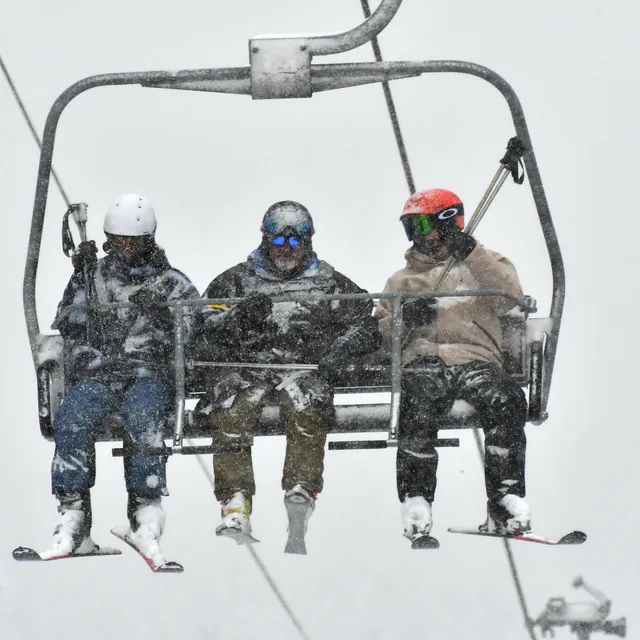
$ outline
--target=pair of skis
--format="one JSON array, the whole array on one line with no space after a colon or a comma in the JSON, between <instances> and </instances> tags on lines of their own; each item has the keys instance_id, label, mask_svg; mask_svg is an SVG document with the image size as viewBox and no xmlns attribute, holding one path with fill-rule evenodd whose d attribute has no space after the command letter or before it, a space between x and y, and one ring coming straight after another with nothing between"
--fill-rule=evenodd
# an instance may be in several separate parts
<instances>
[{"instance_id":1,"label":"pair of skis","mask_svg":"<svg viewBox=\"0 0 640 640\"><path fill-rule=\"evenodd\" d=\"M531 532L516 534L506 534L484 531L479 528L451 527L447 530L452 533L498 538L521 541L553 546L558 545L576 545L583 544L587 539L587 535L581 531L573 531L564 535L559 538L551 538ZM416 536L412 541L412 549L437 549L440 545L438 540L429 535Z\"/></svg>"},{"instance_id":2,"label":"pair of skis","mask_svg":"<svg viewBox=\"0 0 640 640\"><path fill-rule=\"evenodd\" d=\"M18 561L45 561L102 556L122 555L119 549L108 547L101 547L96 545L86 552L66 554L61 553L51 550L40 552L28 547L19 547L15 549L12 554L14 559ZM161 563L154 559L144 554L129 534L130 530L126 527L116 527L110 531L115 536L124 542L136 551L154 573L181 573L184 569L182 565L173 561L166 561Z\"/></svg>"},{"instance_id":3,"label":"pair of skis","mask_svg":"<svg viewBox=\"0 0 640 640\"><path fill-rule=\"evenodd\" d=\"M290 500L285 500L285 504L289 521L288 530L288 538L286 543L284 552L288 554L307 555L305 540L306 528L309 506L309 502L306 500L298 502ZM248 545L260 542L248 532L243 532L240 528L230 526L228 527L219 527L216 531L216 535L231 538L239 545Z\"/></svg>"}]
</instances>

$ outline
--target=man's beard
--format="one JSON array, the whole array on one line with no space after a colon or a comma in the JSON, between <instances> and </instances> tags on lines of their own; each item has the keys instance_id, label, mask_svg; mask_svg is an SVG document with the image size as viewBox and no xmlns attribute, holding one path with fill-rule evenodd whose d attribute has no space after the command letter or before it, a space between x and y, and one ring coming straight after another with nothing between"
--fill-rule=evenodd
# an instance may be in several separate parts
<instances>
[{"instance_id":1,"label":"man's beard","mask_svg":"<svg viewBox=\"0 0 640 640\"><path fill-rule=\"evenodd\" d=\"M294 273L300 269L300 265L298 261L294 259L282 259L272 260L272 263L276 269L280 272L287 274Z\"/></svg>"}]
</instances>

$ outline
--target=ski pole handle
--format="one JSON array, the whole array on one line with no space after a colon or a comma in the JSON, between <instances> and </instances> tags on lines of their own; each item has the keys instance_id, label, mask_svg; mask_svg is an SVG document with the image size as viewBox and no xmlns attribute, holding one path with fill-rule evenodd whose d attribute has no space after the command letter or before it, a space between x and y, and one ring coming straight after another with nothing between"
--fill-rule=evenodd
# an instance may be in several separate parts
<instances>
[{"instance_id":1,"label":"ski pole handle","mask_svg":"<svg viewBox=\"0 0 640 640\"><path fill-rule=\"evenodd\" d=\"M88 220L88 205L85 203L78 203L70 205L71 216L78 227L82 243L87 241L86 224Z\"/></svg>"}]
</instances>

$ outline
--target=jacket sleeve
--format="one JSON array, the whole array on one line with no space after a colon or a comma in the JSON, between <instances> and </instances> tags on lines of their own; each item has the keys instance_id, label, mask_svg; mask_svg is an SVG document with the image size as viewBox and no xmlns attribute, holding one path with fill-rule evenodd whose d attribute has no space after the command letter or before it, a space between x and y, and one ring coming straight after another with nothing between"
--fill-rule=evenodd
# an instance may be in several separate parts
<instances>
[{"instance_id":1,"label":"jacket sleeve","mask_svg":"<svg viewBox=\"0 0 640 640\"><path fill-rule=\"evenodd\" d=\"M362 356L377 350L381 343L381 337L376 320L372 316L373 302L370 298L361 300L355 300L341 301L337 307L334 314L338 319L335 324L337 335L330 347L329 352L339 354L343 357ZM338 293L368 293L339 272L335 272L334 276L338 286Z\"/></svg>"},{"instance_id":2,"label":"jacket sleeve","mask_svg":"<svg viewBox=\"0 0 640 640\"><path fill-rule=\"evenodd\" d=\"M220 359L226 359L225 355L229 345L237 344L242 338L234 321L231 306L215 303L198 307L194 323L194 350L197 355L209 358ZM238 266L224 272L218 276L209 284L202 297L204 299L227 298L240 297L242 293L236 285Z\"/></svg>"},{"instance_id":3,"label":"jacket sleeve","mask_svg":"<svg viewBox=\"0 0 640 640\"><path fill-rule=\"evenodd\" d=\"M515 267L508 259L493 251L486 249L478 244L465 261L465 263L482 289L499 289L519 298L523 298L523 291ZM504 314L515 306L513 300L500 296L489 298L490 302L498 314Z\"/></svg>"},{"instance_id":4,"label":"jacket sleeve","mask_svg":"<svg viewBox=\"0 0 640 640\"><path fill-rule=\"evenodd\" d=\"M65 351L71 376L76 379L85 377L103 367L102 345L89 345L87 329L86 295L82 273L74 273L67 285L57 309L56 316L50 328L59 330L65 342Z\"/></svg>"},{"instance_id":5,"label":"jacket sleeve","mask_svg":"<svg viewBox=\"0 0 640 640\"><path fill-rule=\"evenodd\" d=\"M382 299L377 301L373 313L373 317L377 319L380 333L382 337L382 346L388 351L391 345L392 311L392 301L389 299ZM393 293L400 290L397 286L395 277L391 276L387 281L383 289L383 293Z\"/></svg>"}]
</instances>

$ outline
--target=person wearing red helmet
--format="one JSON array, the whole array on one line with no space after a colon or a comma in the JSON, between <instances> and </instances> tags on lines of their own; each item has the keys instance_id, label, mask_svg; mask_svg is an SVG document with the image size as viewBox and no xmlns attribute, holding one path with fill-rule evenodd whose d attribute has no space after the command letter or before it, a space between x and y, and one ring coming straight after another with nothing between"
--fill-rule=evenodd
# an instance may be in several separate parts
<instances>
[{"instance_id":1,"label":"person wearing red helmet","mask_svg":"<svg viewBox=\"0 0 640 640\"><path fill-rule=\"evenodd\" d=\"M511 534L530 530L530 511L525 499L526 399L522 390L502 368L500 316L515 306L510 299L500 296L470 296L459 297L433 297L409 298L402 306L403 334L402 361L421 371L403 375L397 459L397 488L402 507L404 533L413 543L430 533L432 526L432 508L437 482L438 453L430 441L437 438L438 430L457 399L464 400L474 408L485 435L485 481L488 504L487 526L494 531ZM484 247L464 231L464 205L456 194L443 188L415 192L406 203L400 219L412 246L405 252L406 266L391 276L385 285L384 292L433 292L450 256L456 260L440 287L440 291L498 289L519 298L523 295L515 267L505 257ZM386 346L390 347L391 319L391 300L380 300L374 308Z\"/></svg>"}]
</instances>

